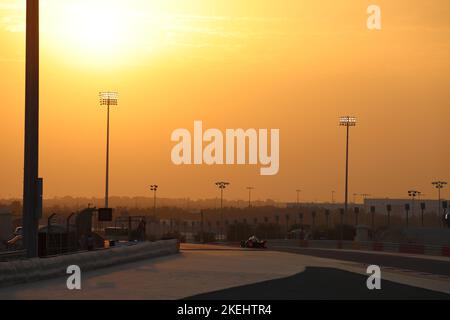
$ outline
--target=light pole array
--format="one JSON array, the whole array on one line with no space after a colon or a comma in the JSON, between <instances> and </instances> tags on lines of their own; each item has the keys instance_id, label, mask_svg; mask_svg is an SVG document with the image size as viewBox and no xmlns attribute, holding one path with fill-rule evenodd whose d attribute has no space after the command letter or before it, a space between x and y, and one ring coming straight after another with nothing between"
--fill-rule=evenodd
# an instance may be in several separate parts
<instances>
[{"instance_id":1,"label":"light pole array","mask_svg":"<svg viewBox=\"0 0 450 320\"><path fill-rule=\"evenodd\" d=\"M344 117L340 117L340 126L345 126L346 128L346 154L345 175L345 199L344 214L347 215L348 207L348 182L349 160L349 139L350 127L355 127L357 122L355 117L351 116L342 116Z\"/></svg>"},{"instance_id":2,"label":"light pole array","mask_svg":"<svg viewBox=\"0 0 450 320\"><path fill-rule=\"evenodd\" d=\"M220 228L221 238L223 234L222 230L223 226L223 193L227 186L231 184L229 182L219 181L220 182L216 182L216 186L220 189L221 195L221 203L220 220L221 224Z\"/></svg>"},{"instance_id":3,"label":"light pole array","mask_svg":"<svg viewBox=\"0 0 450 320\"><path fill-rule=\"evenodd\" d=\"M438 209L439 219L443 220L442 219L441 198L441 189L443 189L447 184L447 182L445 181L436 181L432 182L432 184L438 191Z\"/></svg>"},{"instance_id":4,"label":"light pole array","mask_svg":"<svg viewBox=\"0 0 450 320\"><path fill-rule=\"evenodd\" d=\"M110 106L118 106L118 92L100 92L99 97L100 95L100 106L107 106L107 130L106 153L106 167L105 200L105 208L108 208L109 202L108 204L109 198L109 151L110 119Z\"/></svg>"},{"instance_id":5,"label":"light pole array","mask_svg":"<svg viewBox=\"0 0 450 320\"><path fill-rule=\"evenodd\" d=\"M156 193L158 189L158 185L151 185L150 188L151 191L153 191L153 198L154 212L155 218L156 216Z\"/></svg>"}]
</instances>

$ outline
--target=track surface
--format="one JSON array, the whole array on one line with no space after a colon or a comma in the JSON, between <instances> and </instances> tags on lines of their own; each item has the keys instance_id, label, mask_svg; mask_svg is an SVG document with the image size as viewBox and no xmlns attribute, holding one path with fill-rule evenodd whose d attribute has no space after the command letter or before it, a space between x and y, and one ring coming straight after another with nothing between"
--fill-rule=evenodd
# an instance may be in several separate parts
<instances>
[{"instance_id":1,"label":"track surface","mask_svg":"<svg viewBox=\"0 0 450 320\"><path fill-rule=\"evenodd\" d=\"M450 279L437 275L427 275L398 271L382 270L382 289L378 291L368 290L366 284L367 276L365 263L370 262L364 254L355 262L324 258L310 255L264 250L249 250L231 247L200 245L183 245L180 254L82 273L82 291L69 291L66 286L66 277L3 288L0 289L0 299L181 299L185 298L198 299L281 299L285 300L302 299L450 299ZM433 270L441 270L441 267L435 266L436 262L431 262Z\"/></svg>"},{"instance_id":2,"label":"track surface","mask_svg":"<svg viewBox=\"0 0 450 320\"><path fill-rule=\"evenodd\" d=\"M348 261L360 263L368 265L377 265L381 267L400 268L420 272L439 275L450 276L450 259L434 259L425 257L421 258L403 255L386 254L378 253L369 253L358 251L334 250L305 248L283 248L279 247L275 250L316 257Z\"/></svg>"}]
</instances>

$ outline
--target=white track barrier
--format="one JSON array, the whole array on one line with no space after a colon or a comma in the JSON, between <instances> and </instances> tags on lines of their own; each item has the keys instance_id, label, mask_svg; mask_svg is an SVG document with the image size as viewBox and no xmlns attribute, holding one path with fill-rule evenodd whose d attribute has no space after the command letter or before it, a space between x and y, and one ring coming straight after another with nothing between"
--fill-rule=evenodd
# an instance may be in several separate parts
<instances>
[{"instance_id":1,"label":"white track barrier","mask_svg":"<svg viewBox=\"0 0 450 320\"><path fill-rule=\"evenodd\" d=\"M84 252L64 255L46 258L38 258L18 260L5 262L0 262L0 286L10 285L56 277L65 276L67 267L71 265L76 265L80 267L83 272L136 261L144 259L164 256L179 253L179 244L177 240L166 240L164 241L150 242L140 243L133 245L94 251Z\"/></svg>"}]
</instances>

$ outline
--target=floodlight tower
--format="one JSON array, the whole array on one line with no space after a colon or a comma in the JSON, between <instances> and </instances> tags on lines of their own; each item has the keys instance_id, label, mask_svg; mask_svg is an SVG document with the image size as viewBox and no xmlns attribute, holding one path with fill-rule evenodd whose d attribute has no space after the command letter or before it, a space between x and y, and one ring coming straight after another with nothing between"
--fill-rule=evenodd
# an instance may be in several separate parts
<instances>
[{"instance_id":1,"label":"floodlight tower","mask_svg":"<svg viewBox=\"0 0 450 320\"><path fill-rule=\"evenodd\" d=\"M420 196L421 192L416 190L409 190L408 192L408 196L411 197L412 201L412 216L414 216L414 212L415 198L419 196Z\"/></svg>"},{"instance_id":2,"label":"floodlight tower","mask_svg":"<svg viewBox=\"0 0 450 320\"><path fill-rule=\"evenodd\" d=\"M108 204L109 198L109 149L110 117L110 106L118 106L118 92L100 92L99 97L100 95L100 106L107 106L107 131L106 154L106 172L105 195L105 208L108 208L109 202Z\"/></svg>"},{"instance_id":3,"label":"floodlight tower","mask_svg":"<svg viewBox=\"0 0 450 320\"><path fill-rule=\"evenodd\" d=\"M156 194L158 187L158 185L151 185L150 188L151 191L153 191L154 201L154 214L156 218Z\"/></svg>"},{"instance_id":4,"label":"floodlight tower","mask_svg":"<svg viewBox=\"0 0 450 320\"><path fill-rule=\"evenodd\" d=\"M227 182L221 181L215 183L218 188L220 189L221 193L221 203L220 220L221 224L220 229L221 235L222 237L223 218L223 192L226 187L231 183Z\"/></svg>"},{"instance_id":5,"label":"floodlight tower","mask_svg":"<svg viewBox=\"0 0 450 320\"><path fill-rule=\"evenodd\" d=\"M344 117L340 117L340 126L345 126L346 128L346 159L345 180L345 201L344 214L347 215L348 207L348 178L349 156L349 139L350 127L352 127L356 126L357 120L356 122L356 117L350 116L342 116Z\"/></svg>"},{"instance_id":6,"label":"floodlight tower","mask_svg":"<svg viewBox=\"0 0 450 320\"><path fill-rule=\"evenodd\" d=\"M447 182L445 181L435 181L431 183L438 191L438 213L440 218L442 217L441 210L441 189L445 187L447 184Z\"/></svg>"}]
</instances>

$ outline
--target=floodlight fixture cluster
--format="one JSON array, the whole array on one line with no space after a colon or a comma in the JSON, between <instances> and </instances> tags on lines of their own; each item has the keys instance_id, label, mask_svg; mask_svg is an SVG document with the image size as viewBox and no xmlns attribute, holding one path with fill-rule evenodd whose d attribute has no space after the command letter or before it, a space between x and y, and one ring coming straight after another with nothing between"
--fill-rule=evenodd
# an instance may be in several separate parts
<instances>
[{"instance_id":1,"label":"floodlight fixture cluster","mask_svg":"<svg viewBox=\"0 0 450 320\"><path fill-rule=\"evenodd\" d=\"M116 92L101 92L99 93L100 101L100 105L113 106L117 106L118 104L118 93Z\"/></svg>"},{"instance_id":2,"label":"floodlight fixture cluster","mask_svg":"<svg viewBox=\"0 0 450 320\"><path fill-rule=\"evenodd\" d=\"M356 126L357 121L356 117L352 116L341 116L339 122L341 127L342 126Z\"/></svg>"}]
</instances>

